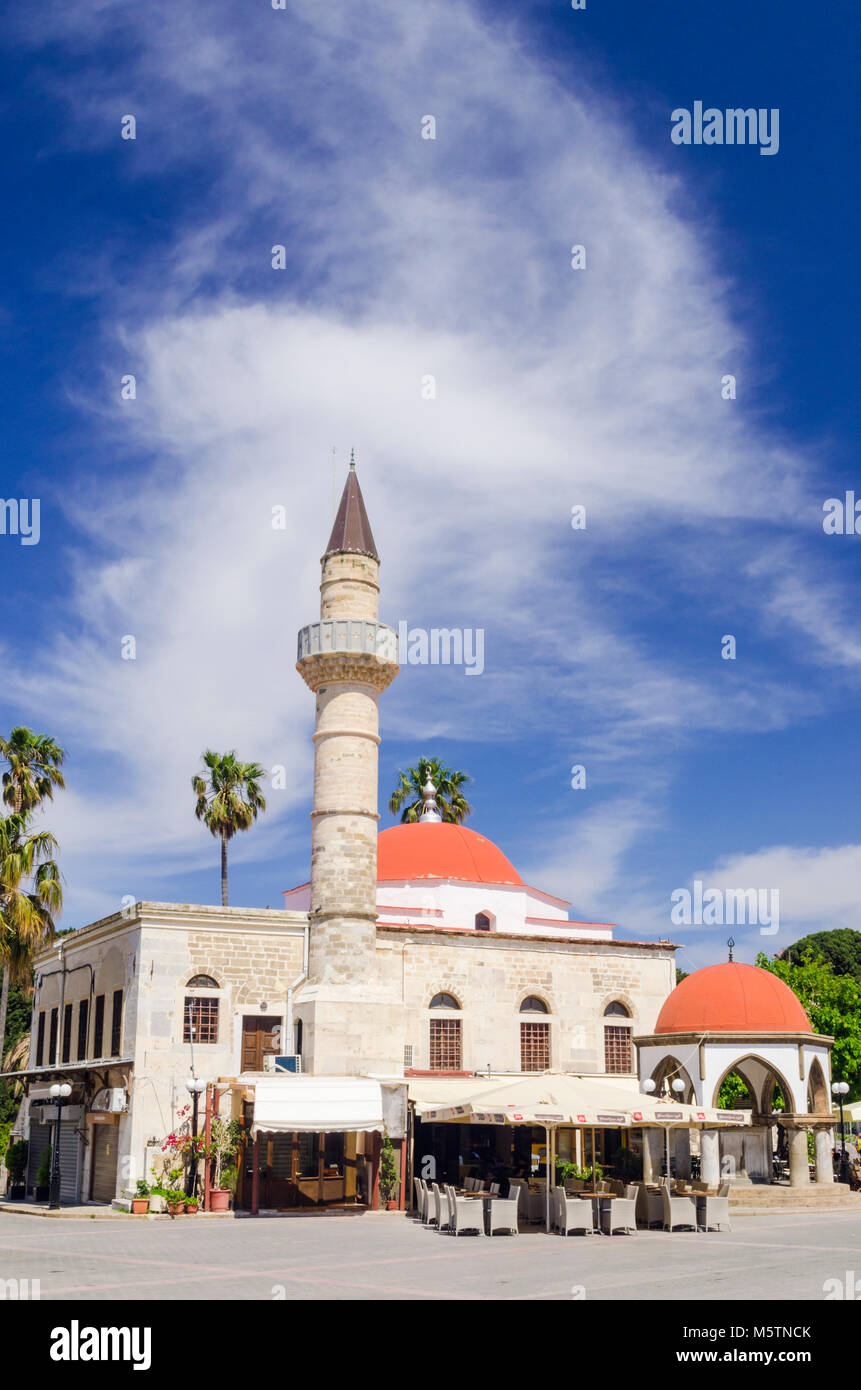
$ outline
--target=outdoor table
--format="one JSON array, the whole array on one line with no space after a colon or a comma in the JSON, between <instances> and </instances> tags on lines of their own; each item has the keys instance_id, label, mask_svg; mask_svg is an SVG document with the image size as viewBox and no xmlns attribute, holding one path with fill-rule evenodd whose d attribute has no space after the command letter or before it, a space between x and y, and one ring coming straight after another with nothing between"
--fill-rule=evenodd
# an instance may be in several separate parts
<instances>
[{"instance_id":1,"label":"outdoor table","mask_svg":"<svg viewBox=\"0 0 861 1390\"><path fill-rule=\"evenodd\" d=\"M581 1192L576 1195L583 1200L590 1200L597 1203L597 1221L595 1225L595 1229L597 1233L604 1234L603 1225L603 1213L605 1209L604 1202L610 1202L618 1198L619 1194L614 1193L596 1192Z\"/></svg>"}]
</instances>

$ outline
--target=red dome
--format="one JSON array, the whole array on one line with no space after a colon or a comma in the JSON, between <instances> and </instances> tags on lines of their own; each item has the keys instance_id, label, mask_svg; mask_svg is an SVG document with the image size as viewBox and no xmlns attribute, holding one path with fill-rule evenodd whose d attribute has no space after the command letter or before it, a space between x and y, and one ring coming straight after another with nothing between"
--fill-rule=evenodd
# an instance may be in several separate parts
<instances>
[{"instance_id":1,"label":"red dome","mask_svg":"<svg viewBox=\"0 0 861 1390\"><path fill-rule=\"evenodd\" d=\"M522 886L523 881L508 859L495 844L481 835L461 825L441 822L396 825L383 831L378 835L378 881L408 881L426 879L450 879L473 882Z\"/></svg>"},{"instance_id":2,"label":"red dome","mask_svg":"<svg viewBox=\"0 0 861 1390\"><path fill-rule=\"evenodd\" d=\"M798 998L786 984L769 971L742 963L729 962L699 969L677 985L662 1007L655 1028L655 1034L714 1032L812 1032L811 1025Z\"/></svg>"}]
</instances>

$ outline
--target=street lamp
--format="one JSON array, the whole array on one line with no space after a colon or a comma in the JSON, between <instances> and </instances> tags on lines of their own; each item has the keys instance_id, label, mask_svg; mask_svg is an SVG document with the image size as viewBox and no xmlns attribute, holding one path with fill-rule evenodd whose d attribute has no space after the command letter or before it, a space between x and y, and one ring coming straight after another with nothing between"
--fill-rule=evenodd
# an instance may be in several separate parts
<instances>
[{"instance_id":1,"label":"street lamp","mask_svg":"<svg viewBox=\"0 0 861 1390\"><path fill-rule=\"evenodd\" d=\"M832 1093L838 1097L840 1112L841 1146L840 1171L840 1182L847 1182L847 1161L845 1135L843 1103L843 1097L849 1093L849 1084L841 1081L832 1083Z\"/></svg>"},{"instance_id":2,"label":"street lamp","mask_svg":"<svg viewBox=\"0 0 861 1390\"><path fill-rule=\"evenodd\" d=\"M199 1098L205 1087L206 1083L192 1074L185 1082L186 1088L192 1099L192 1135L196 1138L198 1127L198 1110ZM196 1144L193 1138L193 1144L186 1189L186 1196L193 1197L197 1171L197 1161Z\"/></svg>"},{"instance_id":3,"label":"street lamp","mask_svg":"<svg viewBox=\"0 0 861 1390\"><path fill-rule=\"evenodd\" d=\"M59 1149L61 1114L62 1103L71 1095L71 1085L67 1083L53 1083L50 1088L50 1095L56 1102L56 1113L49 1194L49 1208L60 1208L60 1176Z\"/></svg>"}]
</instances>

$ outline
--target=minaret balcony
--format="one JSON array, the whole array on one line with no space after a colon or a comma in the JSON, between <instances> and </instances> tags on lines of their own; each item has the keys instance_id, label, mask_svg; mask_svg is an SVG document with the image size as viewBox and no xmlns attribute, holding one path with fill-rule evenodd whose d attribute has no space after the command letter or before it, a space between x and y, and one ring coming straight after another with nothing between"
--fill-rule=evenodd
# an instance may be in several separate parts
<instances>
[{"instance_id":1,"label":"minaret balcony","mask_svg":"<svg viewBox=\"0 0 861 1390\"><path fill-rule=\"evenodd\" d=\"M329 654L361 654L365 656L374 656L387 665L398 661L398 636L394 629L377 622L358 619L332 619L309 624L298 632L297 662L314 656Z\"/></svg>"}]
</instances>

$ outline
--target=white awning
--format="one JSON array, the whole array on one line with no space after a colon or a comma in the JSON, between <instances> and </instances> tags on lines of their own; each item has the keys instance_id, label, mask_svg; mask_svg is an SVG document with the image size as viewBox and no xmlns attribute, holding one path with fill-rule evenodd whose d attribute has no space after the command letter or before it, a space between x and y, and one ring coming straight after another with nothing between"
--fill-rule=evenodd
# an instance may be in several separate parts
<instances>
[{"instance_id":1,"label":"white awning","mask_svg":"<svg viewBox=\"0 0 861 1390\"><path fill-rule=\"evenodd\" d=\"M256 1079L255 1084L254 1117L251 1133L253 1137L261 1133L382 1131L384 1127L382 1089L379 1082L359 1077L294 1076L283 1075Z\"/></svg>"}]
</instances>

